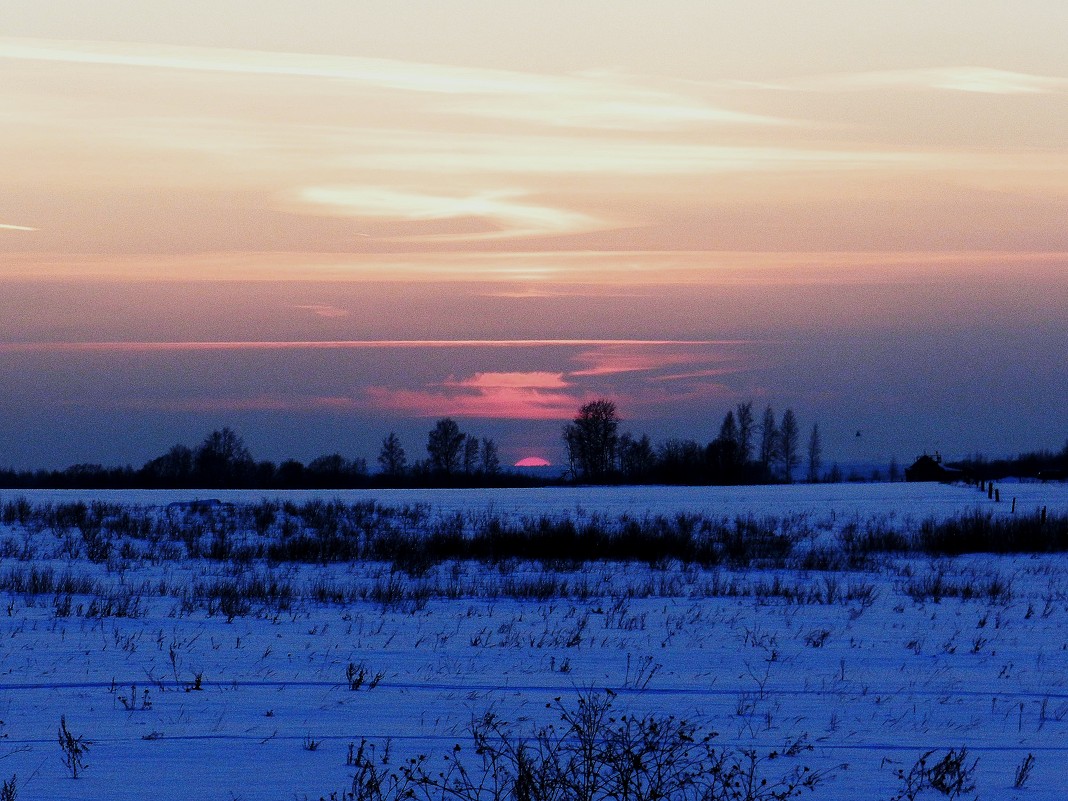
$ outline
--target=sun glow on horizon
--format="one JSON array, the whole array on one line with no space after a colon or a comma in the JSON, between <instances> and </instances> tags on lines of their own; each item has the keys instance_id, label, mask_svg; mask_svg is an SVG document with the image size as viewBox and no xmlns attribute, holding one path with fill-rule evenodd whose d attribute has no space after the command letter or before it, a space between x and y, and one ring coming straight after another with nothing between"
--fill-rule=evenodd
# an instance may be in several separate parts
<instances>
[{"instance_id":1,"label":"sun glow on horizon","mask_svg":"<svg viewBox=\"0 0 1068 801\"><path fill-rule=\"evenodd\" d=\"M531 468L548 467L552 466L551 462L541 457L533 456L529 457L526 457L515 462L514 466L522 468Z\"/></svg>"}]
</instances>

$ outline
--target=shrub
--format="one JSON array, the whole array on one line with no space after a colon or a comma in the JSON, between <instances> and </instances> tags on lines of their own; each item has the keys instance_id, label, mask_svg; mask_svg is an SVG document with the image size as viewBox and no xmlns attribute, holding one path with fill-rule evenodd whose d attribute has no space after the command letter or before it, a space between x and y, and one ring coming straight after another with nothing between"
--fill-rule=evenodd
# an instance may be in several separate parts
<instances>
[{"instance_id":1,"label":"shrub","mask_svg":"<svg viewBox=\"0 0 1068 801\"><path fill-rule=\"evenodd\" d=\"M366 663L362 662L358 664L350 662L346 669L346 680L350 691L354 691L358 690L367 682L368 689L374 689L384 677L384 673L380 672L372 674Z\"/></svg>"},{"instance_id":2,"label":"shrub","mask_svg":"<svg viewBox=\"0 0 1068 801\"><path fill-rule=\"evenodd\" d=\"M928 520L922 524L917 536L917 547L927 554L952 556L968 553L1012 553L1063 552L1068 550L1068 515L1051 515L1047 518L1037 514L996 517L992 512L976 510L947 520Z\"/></svg>"},{"instance_id":3,"label":"shrub","mask_svg":"<svg viewBox=\"0 0 1068 801\"><path fill-rule=\"evenodd\" d=\"M1014 789L1023 789L1030 776L1034 766L1035 758L1033 753L1028 753L1019 766L1016 768L1014 776Z\"/></svg>"},{"instance_id":4,"label":"shrub","mask_svg":"<svg viewBox=\"0 0 1068 801\"><path fill-rule=\"evenodd\" d=\"M1008 603L1012 597L1012 588L1010 583L996 574L987 578L974 577L955 581L947 577L940 569L923 577L911 579L902 586L903 591L916 602L931 600L938 604L943 598L950 597L965 600L987 600L993 603Z\"/></svg>"},{"instance_id":5,"label":"shrub","mask_svg":"<svg viewBox=\"0 0 1068 801\"><path fill-rule=\"evenodd\" d=\"M427 772L423 755L394 769L364 741L355 753L350 747L349 764L356 768L351 791L328 797L340 801L395 801L406 798L434 801L546 801L561 799L580 801L650 801L661 798L682 801L785 801L815 789L826 774L798 765L769 773L769 763L792 759L810 748L800 741L783 750L761 753L754 749L716 749L712 744L714 733L702 731L696 724L671 716L613 715L614 695L581 694L573 707L556 701L557 722L540 728L528 736L520 735L491 711L476 719L471 726L473 749L469 755L457 744L445 758L442 770Z\"/></svg>"},{"instance_id":6,"label":"shrub","mask_svg":"<svg viewBox=\"0 0 1068 801\"><path fill-rule=\"evenodd\" d=\"M913 801L927 790L932 790L949 799L956 799L975 790L973 775L979 759L974 760L969 764L969 755L966 748L948 750L941 759L931 762L936 751L930 750L921 755L909 771L898 769L897 774L902 783L902 788L890 801Z\"/></svg>"},{"instance_id":7,"label":"shrub","mask_svg":"<svg viewBox=\"0 0 1068 801\"><path fill-rule=\"evenodd\" d=\"M83 760L93 743L82 736L75 736L69 730L65 721L65 716L61 716L61 722L58 732L58 740L62 755L61 758L64 764L70 772L72 778L77 779L80 772L85 770L88 766Z\"/></svg>"}]
</instances>

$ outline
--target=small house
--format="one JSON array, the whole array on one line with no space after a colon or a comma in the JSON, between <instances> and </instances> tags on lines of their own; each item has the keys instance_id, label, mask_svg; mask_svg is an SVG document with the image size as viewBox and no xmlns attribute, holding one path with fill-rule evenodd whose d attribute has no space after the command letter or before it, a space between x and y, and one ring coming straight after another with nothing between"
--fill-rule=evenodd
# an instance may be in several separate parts
<instances>
[{"instance_id":1,"label":"small house","mask_svg":"<svg viewBox=\"0 0 1068 801\"><path fill-rule=\"evenodd\" d=\"M948 483L965 480L964 472L955 468L947 467L942 461L941 455L937 453L933 457L926 454L920 457L909 467L905 469L905 477L908 482L930 482L934 481Z\"/></svg>"}]
</instances>

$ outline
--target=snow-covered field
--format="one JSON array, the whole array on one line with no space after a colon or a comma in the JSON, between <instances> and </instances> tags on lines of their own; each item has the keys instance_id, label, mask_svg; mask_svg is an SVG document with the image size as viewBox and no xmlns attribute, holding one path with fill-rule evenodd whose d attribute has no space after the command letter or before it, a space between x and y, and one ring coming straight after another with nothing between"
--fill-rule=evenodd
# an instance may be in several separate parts
<instances>
[{"instance_id":1,"label":"snow-covered field","mask_svg":"<svg viewBox=\"0 0 1068 801\"><path fill-rule=\"evenodd\" d=\"M976 488L928 483L839 484L725 487L679 487L659 486L511 488L503 489L419 489L262 491L258 490L160 490L156 491L114 490L93 491L57 490L0 491L0 502L22 496L35 503L64 503L89 500L148 505L212 498L231 503L254 503L266 497L299 502L317 498L338 499L348 504L372 499L386 506L425 505L438 512L473 512L489 510L501 514L524 515L557 514L666 514L702 512L713 516L747 514L783 516L792 514L879 515L920 518L949 516L971 508L987 508L1008 515L1013 496L1018 499L1017 509L1029 512L1046 505L1050 511L1068 511L1068 491L1064 483L1010 482L1000 484L1002 502L997 504Z\"/></svg>"},{"instance_id":2,"label":"snow-covered field","mask_svg":"<svg viewBox=\"0 0 1068 801\"><path fill-rule=\"evenodd\" d=\"M491 709L520 728L552 720L552 699L611 689L616 710L680 715L700 721L722 745L777 750L805 735L813 750L768 763L773 772L796 762L831 773L809 797L817 799L891 799L902 787L897 775L926 751L965 747L976 763L974 795L989 799L1065 799L1068 787L1068 556L887 557L868 570L843 572L594 564L577 571L527 564L441 566L435 574L469 590L446 597L320 602L311 591L318 581L341 587L393 580L403 587L421 581L376 563L313 565L231 563L131 550L91 563L73 532L12 522L0 527L0 576L29 575L36 569L95 581L89 592L34 592L28 584L0 595L0 781L16 778L17 799L315 799L350 788L349 743L389 741L395 765L405 756L425 753L433 766L457 743L466 747L469 720ZM897 484L690 489L632 488L409 492L271 493L295 501L316 495L353 502L371 497L388 506L424 504L435 514L561 515L675 514L809 516L829 530L875 517L893 523L954 515L977 507L1008 515L1012 496L1019 512L1068 512L1068 486L1005 483L999 505L974 488ZM239 611L205 607L198 595L206 582L252 577L286 581L298 591L283 603L252 603ZM198 493L3 493L0 504L22 495L36 505L92 499L160 507L196 496L255 503L264 493ZM543 601L487 591L507 578L549 578L585 589ZM62 715L71 733L92 742L77 780L63 764L56 734ZM1017 766L1033 753L1034 771L1021 788L1014 788ZM937 587L976 587L977 598L962 600ZM367 677L352 690L350 665Z\"/></svg>"}]
</instances>

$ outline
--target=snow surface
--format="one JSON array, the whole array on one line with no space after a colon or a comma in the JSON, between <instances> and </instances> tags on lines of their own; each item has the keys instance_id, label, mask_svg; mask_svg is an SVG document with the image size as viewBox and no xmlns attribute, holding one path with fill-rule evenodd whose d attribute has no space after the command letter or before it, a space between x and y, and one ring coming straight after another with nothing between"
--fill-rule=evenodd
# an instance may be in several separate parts
<instances>
[{"instance_id":1,"label":"snow surface","mask_svg":"<svg viewBox=\"0 0 1068 801\"><path fill-rule=\"evenodd\" d=\"M549 720L546 703L590 689L614 688L619 708L699 718L725 745L778 747L804 733L815 749L797 761L836 773L811 799L889 799L900 787L894 775L926 750L965 746L978 758L977 792L983 799L1065 799L1068 785L1068 556L1000 557L981 555L948 560L899 557L870 572L719 571L598 564L560 577L607 588L591 597L534 602L470 595L413 605L295 603L290 610L265 609L231 619L185 608L168 593L145 597L142 617L100 619L57 613L61 598L0 594L0 780L18 774L18 799L313 799L350 786L347 743L390 738L396 758L425 752L433 764L465 735L470 718L492 708L521 727ZM842 522L851 518L918 519L981 507L1005 514L1014 495L1020 510L1068 511L1065 485L1005 484L1000 505L971 488L888 484L733 488L623 488L468 491L270 493L271 497L376 499L387 505L428 504L435 510L527 515L703 512L714 515L813 515ZM320 580L360 583L382 578L382 565L233 567L207 562L128 563L119 570L64 556L59 532L0 529L4 546L0 572L31 567L18 552L48 553L56 570L92 575L122 591L253 570L277 575L304 587ZM870 599L798 604L781 598L721 597L704 589L714 581L751 585L776 579L834 594L870 585ZM256 501L265 494L211 492L4 492L0 502L22 494L36 503L93 499L158 506L193 497ZM1012 589L1009 600L914 600L907 591L915 582L932 575L979 586L996 576ZM83 776L73 781L61 762L55 734L62 714L73 732L93 741ZM384 674L376 688L350 691L344 674L350 662ZM500 579L499 568L468 565L457 569L472 586ZM1037 759L1025 789L1013 790L1014 769L1029 752ZM147 687L152 708L128 712L119 698L140 702ZM541 567L519 565L511 570L540 577Z\"/></svg>"},{"instance_id":2,"label":"snow surface","mask_svg":"<svg viewBox=\"0 0 1068 801\"><path fill-rule=\"evenodd\" d=\"M261 491L257 490L0 490L0 502L23 496L35 503L56 503L89 500L161 506L174 502L213 498L232 503L254 503L264 498L301 502L315 498L338 499L347 503L374 500L386 506L425 505L441 513L490 511L501 515L534 516L545 514L669 514L701 512L712 516L767 515L782 517L795 514L851 516L946 517L974 508L984 508L1008 515L1014 496L1019 512L1031 512L1045 506L1051 511L1068 512L1068 483L1008 482L1001 485L1002 503L996 503L976 488L941 483L899 483L716 487L687 487L661 486L508 488L498 489L418 489Z\"/></svg>"}]
</instances>

